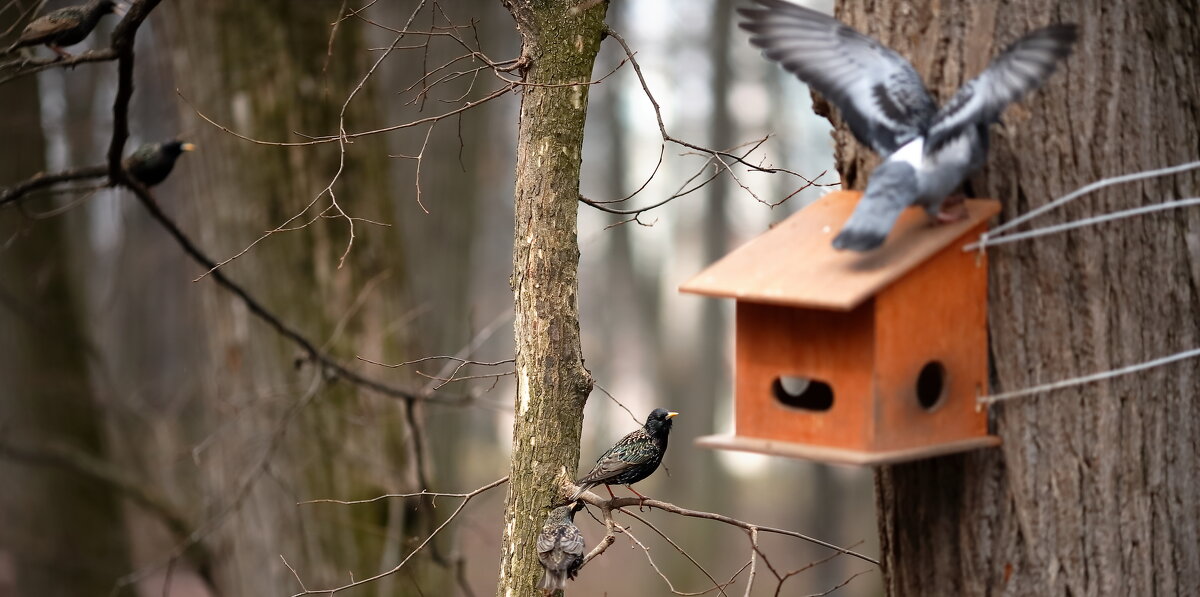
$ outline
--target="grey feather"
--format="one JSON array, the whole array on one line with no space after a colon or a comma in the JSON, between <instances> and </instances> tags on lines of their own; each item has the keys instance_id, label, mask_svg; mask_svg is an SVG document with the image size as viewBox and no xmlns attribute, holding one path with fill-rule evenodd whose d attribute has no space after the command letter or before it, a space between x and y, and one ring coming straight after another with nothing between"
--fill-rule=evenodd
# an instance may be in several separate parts
<instances>
[{"instance_id":1,"label":"grey feather","mask_svg":"<svg viewBox=\"0 0 1200 597\"><path fill-rule=\"evenodd\" d=\"M864 251L876 248L882 244L902 211L911 204L918 193L916 171L910 164L900 161L886 161L873 171L865 193L851 216L833 242L834 248Z\"/></svg>"},{"instance_id":2,"label":"grey feather","mask_svg":"<svg viewBox=\"0 0 1200 597\"><path fill-rule=\"evenodd\" d=\"M745 19L739 26L751 33L750 43L761 48L766 57L779 63L835 105L857 139L885 157L922 133L936 112L936 106L919 76L909 62L875 40L860 33L828 15L781 0L755 0L756 6L738 10Z\"/></svg>"},{"instance_id":3,"label":"grey feather","mask_svg":"<svg viewBox=\"0 0 1200 597\"><path fill-rule=\"evenodd\" d=\"M537 539L536 546L539 562L545 570L536 587L545 591L551 591L565 589L567 581L575 578L583 561L585 542L582 534L573 522L574 514L584 507L581 501L551 510Z\"/></svg>"},{"instance_id":4,"label":"grey feather","mask_svg":"<svg viewBox=\"0 0 1200 597\"><path fill-rule=\"evenodd\" d=\"M865 194L833 244L835 248L867 251L881 245L903 208L921 204L934 217L946 197L986 160L989 125L996 121L1005 107L1041 85L1070 51L1078 33L1075 24L1051 25L1027 34L996 57L980 75L964 85L939 112L913 67L896 53L830 16L781 0L752 0L753 6L738 11L746 19L740 26L752 34L750 42L836 105L856 138L886 159L872 174Z\"/></svg>"},{"instance_id":5,"label":"grey feather","mask_svg":"<svg viewBox=\"0 0 1200 597\"><path fill-rule=\"evenodd\" d=\"M980 123L989 124L996 121L1005 107L1041 85L1053 72L1058 62L1068 55L1077 37L1077 27L1073 24L1056 24L1031 32L1012 44L992 61L980 75L963 85L937 114L932 123L927 136L926 153L938 152L947 141L967 129Z\"/></svg>"}]
</instances>

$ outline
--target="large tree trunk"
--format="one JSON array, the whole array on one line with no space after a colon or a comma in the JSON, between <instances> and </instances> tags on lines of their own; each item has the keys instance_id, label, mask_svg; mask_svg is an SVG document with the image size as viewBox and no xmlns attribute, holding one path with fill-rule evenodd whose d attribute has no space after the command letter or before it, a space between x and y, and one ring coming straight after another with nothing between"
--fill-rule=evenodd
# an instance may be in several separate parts
<instances>
[{"instance_id":1,"label":"large tree trunk","mask_svg":"<svg viewBox=\"0 0 1200 597\"><path fill-rule=\"evenodd\" d=\"M63 218L33 219L28 214L49 211L64 202L39 198L28 202L26 210L0 209L0 236L4 245L0 252L0 478L5 486L0 491L0 596L35 595L48 597L109 594L115 578L128 570L119 504L111 487L75 467L62 455L71 454L90 461L104 458L102 431L88 386L88 359L97 357L87 338L81 333L64 240L69 232ZM43 152L44 140L38 117L38 80L31 77L4 86L0 101L6 108L0 116L0 187L44 170Z\"/></svg>"},{"instance_id":2,"label":"large tree trunk","mask_svg":"<svg viewBox=\"0 0 1200 597\"><path fill-rule=\"evenodd\" d=\"M207 581L211 594L269 595L297 587L281 553L311 587L342 584L349 569L358 576L394 565L421 532L411 508L296 506L297 501L317 497L354 497L417 489L404 475L410 462L402 405L343 383L325 384L313 366L296 367L297 348L253 317L237 299L209 279L192 284L200 270L128 194L101 194L62 219L68 231L60 249L77 267L70 279L81 315L76 332L93 342L90 378L116 468L173 503L186 522L179 530L141 508L127 507L124 520L129 547L111 540L112 557L128 556L133 568L151 570L138 587L147 594L163 594L164 560L193 528L213 558L186 559L171 569L172 586L180 591ZM296 3L279 0L251 5L237 2L164 3L139 34L135 95L130 115L137 141L160 140L183 131L201 150L182 157L169 180L153 189L159 203L214 258L229 256L315 198L339 164L336 147L270 148L247 144L199 122L175 96L173 82L204 111L252 137L287 138L292 131L333 132L342 100L370 63L363 25L343 23L324 73L330 24L337 16L339 2ZM362 227L343 269L336 266L347 241L345 221L320 221L304 230L275 235L223 270L281 318L346 362L359 354L403 361L406 343L385 331L406 312L401 242L389 229ZM391 219L387 150L380 138L363 139L350 147L339 198L350 214L378 221ZM396 591L446 593L446 576L419 565ZM354 122L380 121L373 91L364 91L346 114ZM105 72L98 66L65 73L70 80ZM82 164L98 161L79 149L74 157ZM94 536L83 524L69 531ZM87 148L82 139L71 138L69 146Z\"/></svg>"},{"instance_id":3,"label":"large tree trunk","mask_svg":"<svg viewBox=\"0 0 1200 597\"><path fill-rule=\"evenodd\" d=\"M1200 595L1200 450L1196 398L1200 393L1200 368L1192 361L1099 383L996 405L991 409L995 431L1005 443L998 449L881 468L877 475L877 497L886 581L889 595ZM1004 125L993 128L991 156L985 169L969 180L973 194L1002 200L1005 220L1036 207L1073 188L1102 177L1196 160L1200 133L1200 28L1197 2L1084 2L948 3L920 0L902 3L848 2L839 6L839 17L908 56L942 100L1019 34L1049 22L1072 21L1081 24L1078 48L1045 88L1007 112ZM992 392L1011 390L1139 362L1200 345L1200 213L1194 209L1167 212L991 249L989 314ZM1107 189L1076 201L1040 222L1064 221L1199 193L1200 177L1193 173ZM841 131L839 167L847 181L861 188L870 164Z\"/></svg>"},{"instance_id":4,"label":"large tree trunk","mask_svg":"<svg viewBox=\"0 0 1200 597\"><path fill-rule=\"evenodd\" d=\"M604 2L575 16L568 12L576 0L512 0L507 3L523 39L523 55L529 62L522 102L517 151L512 288L515 296L515 319L517 391L512 445L510 481L505 513L501 567L497 595L535 595L540 572L535 545L547 508L557 497L559 470L574 471L578 461L583 407L593 383L583 364L578 325L578 244L576 227L582 144L591 73L601 39L605 9Z\"/></svg>"}]
</instances>

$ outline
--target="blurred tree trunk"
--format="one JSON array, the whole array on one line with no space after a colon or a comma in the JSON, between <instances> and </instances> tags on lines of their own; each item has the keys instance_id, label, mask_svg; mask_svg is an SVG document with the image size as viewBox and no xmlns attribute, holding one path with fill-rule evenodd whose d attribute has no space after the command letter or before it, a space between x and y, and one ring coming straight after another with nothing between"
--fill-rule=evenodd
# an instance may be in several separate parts
<instances>
[{"instance_id":1,"label":"blurred tree trunk","mask_svg":"<svg viewBox=\"0 0 1200 597\"><path fill-rule=\"evenodd\" d=\"M1200 369L1191 361L1112 380L996 405L991 411L1003 448L878 469L877 498L887 587L889 595L1200 595L1200 406ZM1102 177L1176 164L1197 159L1200 115L1200 27L1197 2L1086 2L946 3L920 0L903 4L842 2L838 16L908 56L942 100L1017 36L1046 22L1073 21L1081 25L1077 50L1044 89L1006 112L1004 127L994 127L988 167L969 180L973 194L1002 200L1004 220L1031 210L1076 187ZM1143 361L1200 345L1200 213L1193 209L1164 212L990 249L990 346L993 392L1012 390ZM1044 224L1200 194L1200 176L1190 173L1107 189L1076 201L1039 221ZM843 179L861 189L869 163L843 130L838 136Z\"/></svg>"},{"instance_id":2,"label":"blurred tree trunk","mask_svg":"<svg viewBox=\"0 0 1200 597\"><path fill-rule=\"evenodd\" d=\"M296 362L298 351L211 281L191 282L201 272L134 201L114 201L78 220L73 236L83 240L110 226L108 241L74 244L85 329L99 349L95 377L113 380L103 394L108 440L117 463L178 504L216 556L209 571L210 592L231 595L268 595L299 588L279 556L283 555L309 587L337 585L393 565L422 538L425 528L411 507L296 505L309 498L357 498L416 489L405 475L411 464L402 404L340 383L327 383L311 365ZM320 134L335 131L342 102L373 60L359 20L343 21L327 58L330 28L341 2L218 2L164 3L138 38L137 86L131 113L132 129L146 141L180 134L198 143L200 151L182 157L171 178L153 190L159 202L213 258L226 258L299 211L327 185L340 163L336 144L287 148L248 144L204 124L171 91L176 87L203 112L256 139L294 140L293 131ZM393 362L407 357L405 330L391 328L407 311L402 243L394 231L358 222L353 248L341 269L337 265L349 239L345 219L320 219L305 229L274 235L223 269L281 318L346 362L358 354ZM387 149L381 138L366 138L349 145L337 190L340 205L351 215L376 221L392 220ZM156 519L129 508L127 516L132 568L158 571L143 579L139 590L161 595L165 559L181 540ZM389 594L446 593L448 575L419 564ZM383 120L370 87L346 111L347 126ZM185 561L171 570L173 587L192 584L199 563ZM386 372L372 367L371 375L387 379Z\"/></svg>"},{"instance_id":3,"label":"blurred tree trunk","mask_svg":"<svg viewBox=\"0 0 1200 597\"><path fill-rule=\"evenodd\" d=\"M517 147L512 288L515 296L515 323L517 392L500 572L496 595L537 595L536 583L540 575L535 542L547 509L558 496L556 479L562 469L571 474L578 462L583 407L593 383L583 364L579 336L577 211L583 136L589 90L588 86L604 26L605 2L576 15L569 12L576 0L508 0L507 4L523 40L522 55L529 61L523 93Z\"/></svg>"},{"instance_id":4,"label":"blurred tree trunk","mask_svg":"<svg viewBox=\"0 0 1200 597\"><path fill-rule=\"evenodd\" d=\"M65 248L66 229L64 219L35 220L26 214L51 210L62 202L35 199L23 211L9 207L0 211L0 350L0 473L5 488L0 491L0 596L35 595L48 597L109 594L115 578L128 570L120 508L109 486L80 474L61 459L51 458L45 448L51 447L103 458L102 432L89 388L87 361L91 348L80 330ZM30 77L4 86L0 99L5 108L0 118L0 187L43 171L43 137L38 117L38 78Z\"/></svg>"}]
</instances>

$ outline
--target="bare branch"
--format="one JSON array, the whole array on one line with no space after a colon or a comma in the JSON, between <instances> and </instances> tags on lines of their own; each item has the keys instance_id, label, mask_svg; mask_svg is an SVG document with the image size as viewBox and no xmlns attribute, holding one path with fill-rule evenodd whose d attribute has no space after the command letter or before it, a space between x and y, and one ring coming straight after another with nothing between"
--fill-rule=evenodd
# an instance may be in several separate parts
<instances>
[{"instance_id":1,"label":"bare branch","mask_svg":"<svg viewBox=\"0 0 1200 597\"><path fill-rule=\"evenodd\" d=\"M461 497L462 501L446 520L441 523L438 527L418 545L399 563L390 569L369 577L358 580L353 580L349 583L335 588L314 590L307 589L301 584L301 592L293 594L292 597L301 597L305 595L320 594L326 594L330 595L362 585L370 583L395 573L404 567L413 557L419 553L447 526L454 521L472 499L485 492L508 482L508 477L504 477L465 494L438 494L448 496ZM434 495L423 492L414 495Z\"/></svg>"},{"instance_id":2,"label":"bare branch","mask_svg":"<svg viewBox=\"0 0 1200 597\"><path fill-rule=\"evenodd\" d=\"M631 506L643 506L688 517L712 520L743 529L747 531L756 530L760 532L794 537L879 566L878 560L859 553L798 532L750 523L720 514L687 509L670 503L652 499L626 498L620 497L606 500L590 491L582 494L579 498L589 504L603 509L620 509ZM577 488L573 485L563 486L563 493L568 496Z\"/></svg>"},{"instance_id":3,"label":"bare branch","mask_svg":"<svg viewBox=\"0 0 1200 597\"><path fill-rule=\"evenodd\" d=\"M94 179L104 177L109 173L106 165L97 165L73 169L50 174L40 173L28 179L0 191L0 206L16 201L33 192L66 182Z\"/></svg>"}]
</instances>

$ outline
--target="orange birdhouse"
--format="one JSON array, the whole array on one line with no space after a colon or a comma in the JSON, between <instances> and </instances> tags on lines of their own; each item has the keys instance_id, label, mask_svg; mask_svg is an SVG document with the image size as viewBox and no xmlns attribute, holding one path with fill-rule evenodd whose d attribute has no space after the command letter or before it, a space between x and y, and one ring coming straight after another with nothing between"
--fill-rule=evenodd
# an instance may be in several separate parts
<instances>
[{"instance_id":1,"label":"orange birdhouse","mask_svg":"<svg viewBox=\"0 0 1200 597\"><path fill-rule=\"evenodd\" d=\"M987 434L986 412L976 409L976 397L987 389L987 255L961 250L986 230L986 221L1000 211L997 200L967 200L968 218L949 224L931 224L927 215L917 207L904 211L882 248L865 253L833 250L831 241L852 212L861 193L835 191L742 246L680 287L685 292L736 299L735 431L732 436L708 436L697 441L704 446L766 453L837 463L876 464L916 459L999 444L999 438Z\"/></svg>"}]
</instances>

